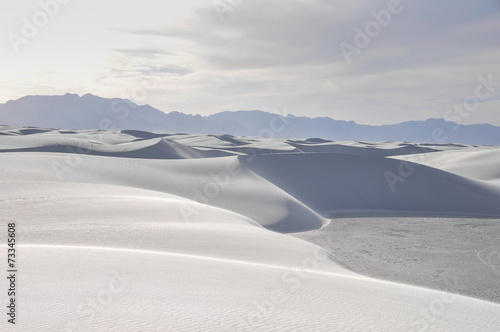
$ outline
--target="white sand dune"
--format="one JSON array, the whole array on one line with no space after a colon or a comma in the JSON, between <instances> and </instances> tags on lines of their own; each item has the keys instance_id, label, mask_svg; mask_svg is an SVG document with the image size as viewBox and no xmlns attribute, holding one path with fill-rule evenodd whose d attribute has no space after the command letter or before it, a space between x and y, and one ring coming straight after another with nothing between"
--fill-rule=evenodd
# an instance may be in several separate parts
<instances>
[{"instance_id":1,"label":"white sand dune","mask_svg":"<svg viewBox=\"0 0 500 332\"><path fill-rule=\"evenodd\" d=\"M248 164L248 168L273 183L325 217L340 211L348 210L403 211L468 214L481 215L500 215L500 187L495 186L422 165L412 164L414 172L395 186L393 192L384 175L387 170L397 175L401 162L393 159L339 154L319 154L313 153L300 155L283 154L277 155L260 155Z\"/></svg>"},{"instance_id":2,"label":"white sand dune","mask_svg":"<svg viewBox=\"0 0 500 332\"><path fill-rule=\"evenodd\" d=\"M368 331L406 330L493 331L500 325L500 305L462 296L369 278L352 272L329 253L310 243L282 234L321 228L328 223L327 217L337 211L427 212L500 215L498 186L474 175L415 164L415 172L392 192L384 179L384 171L397 171L400 160L385 157L416 152L417 146L401 147L399 143L352 143L341 154L338 142L243 138L229 136L167 135L136 131L104 132L2 127L0 131L0 199L4 223L16 222L18 235L19 273L18 319L15 328L2 321L0 327L16 331ZM430 154L477 153L478 148L469 146L433 146ZM6 249L3 245L0 256L5 261ZM499 150L488 148L493 154Z\"/></svg>"},{"instance_id":3,"label":"white sand dune","mask_svg":"<svg viewBox=\"0 0 500 332\"><path fill-rule=\"evenodd\" d=\"M447 151L437 154L430 154L398 156L397 158L403 160L410 160L428 166L437 168L466 177L500 184L500 149L484 148L477 148L472 151L465 152L460 150Z\"/></svg>"}]
</instances>

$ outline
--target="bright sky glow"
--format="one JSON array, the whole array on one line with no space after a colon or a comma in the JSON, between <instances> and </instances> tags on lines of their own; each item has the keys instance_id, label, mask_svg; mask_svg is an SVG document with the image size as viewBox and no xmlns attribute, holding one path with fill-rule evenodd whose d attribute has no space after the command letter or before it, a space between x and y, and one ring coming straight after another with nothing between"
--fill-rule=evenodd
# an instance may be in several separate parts
<instances>
[{"instance_id":1,"label":"bright sky glow","mask_svg":"<svg viewBox=\"0 0 500 332\"><path fill-rule=\"evenodd\" d=\"M323 116L369 124L384 124L444 117L445 112L469 97L470 109L463 118L463 123L490 123L500 127L500 0L455 1L449 0L373 0L295 0L281 1L247 0L131 1L105 0L26 0L8 2L0 14L0 103L26 95L75 93L128 98L139 104L149 104L166 112L175 111L204 115L229 110L269 110L287 108L289 113L313 117ZM489 96L480 98L476 96L481 77L492 80ZM33 24L37 32L27 26ZM483 94L487 86L479 89Z\"/></svg>"}]
</instances>

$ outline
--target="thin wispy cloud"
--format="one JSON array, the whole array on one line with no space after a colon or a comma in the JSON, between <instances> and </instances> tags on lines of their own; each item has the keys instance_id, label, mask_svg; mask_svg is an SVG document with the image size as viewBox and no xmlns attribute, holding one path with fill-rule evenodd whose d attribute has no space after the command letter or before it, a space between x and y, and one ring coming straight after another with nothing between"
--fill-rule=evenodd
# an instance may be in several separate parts
<instances>
[{"instance_id":1,"label":"thin wispy cloud","mask_svg":"<svg viewBox=\"0 0 500 332\"><path fill-rule=\"evenodd\" d=\"M0 80L1 86L13 85L0 93L1 102L27 94L52 94L61 89L60 83L54 90L38 71L43 69L52 71L51 79L67 84L68 91L120 97L120 93L142 85L145 77L161 77L161 83L149 92L145 101L165 111L177 110L188 113L209 114L224 110L259 109L266 111L286 105L292 114L314 116L325 116L371 124L380 124L442 117L447 108L473 94L480 76L492 75L494 82L500 82L500 67L497 60L500 54L500 19L499 2L495 0L463 1L442 0L438 1L356 1L294 0L285 2L253 0L217 8L211 2L195 1L182 5L148 0L139 4L120 5L119 1L109 1L93 22L82 23L77 17L98 7L98 3L92 0L85 3L68 5L31 41L21 49L20 56L15 56L6 38L1 46L6 60L0 65L4 74ZM500 125L496 101L500 93L496 92L487 100L482 100L480 109L463 121L467 123L489 123ZM20 19L28 10L19 6L2 27L4 34L21 29ZM20 87L19 77L31 77L33 87ZM68 40L76 43L74 48L64 47ZM73 82L76 74L80 81Z\"/></svg>"}]
</instances>

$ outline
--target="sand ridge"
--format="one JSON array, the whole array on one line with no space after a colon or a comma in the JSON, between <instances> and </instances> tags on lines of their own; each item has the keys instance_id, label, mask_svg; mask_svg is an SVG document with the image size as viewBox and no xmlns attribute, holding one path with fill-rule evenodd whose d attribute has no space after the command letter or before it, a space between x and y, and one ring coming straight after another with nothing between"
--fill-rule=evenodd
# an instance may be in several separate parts
<instances>
[{"instance_id":1,"label":"sand ridge","mask_svg":"<svg viewBox=\"0 0 500 332\"><path fill-rule=\"evenodd\" d=\"M448 165L410 163L416 170L392 191L384 176L385 171L396 172L403 161L395 159L395 153L414 155L420 147L400 142L330 142L316 139L304 140L265 139L219 135L160 134L135 131L109 132L4 127L0 131L0 200L4 222L17 222L19 235L20 305L19 324L12 330L27 331L104 331L108 330L193 331L311 330L324 331L447 330L493 330L500 325L500 305L459 295L371 278L351 271L334 255L311 243L282 234L320 229L328 225L330 214L366 211L483 214L500 215L498 204L500 189L491 176L480 178L464 171L455 173ZM497 152L496 148L452 145L433 145L421 150L424 154ZM437 300L442 304L437 310L434 306Z\"/></svg>"}]
</instances>

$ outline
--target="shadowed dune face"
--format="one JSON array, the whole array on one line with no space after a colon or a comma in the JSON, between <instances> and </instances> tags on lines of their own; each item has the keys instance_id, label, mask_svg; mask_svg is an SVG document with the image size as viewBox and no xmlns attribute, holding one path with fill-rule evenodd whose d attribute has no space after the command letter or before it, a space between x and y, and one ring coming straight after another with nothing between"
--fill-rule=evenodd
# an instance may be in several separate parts
<instances>
[{"instance_id":1,"label":"shadowed dune face","mask_svg":"<svg viewBox=\"0 0 500 332\"><path fill-rule=\"evenodd\" d=\"M393 171L396 175L401 162L393 159L351 155L347 154L322 154L310 153L298 155L289 154L269 155L260 155L250 162L245 162L246 167L273 183L325 217L329 216L337 211L362 210L401 211L448 213L458 213L482 215L500 215L500 188L433 168L413 163L405 165L414 169L413 173L392 189L384 175L386 171Z\"/></svg>"},{"instance_id":2,"label":"shadowed dune face","mask_svg":"<svg viewBox=\"0 0 500 332\"><path fill-rule=\"evenodd\" d=\"M299 140L265 139L250 137L150 133L139 131L106 132L102 131L64 131L47 129L3 127L4 135L0 141L0 155L19 159L37 180L47 179L135 186L197 200L247 216L270 229L282 232L293 232L318 228L328 222L324 219L339 213L367 211L382 213L389 212L410 212L477 215L500 215L500 188L497 184L499 148L453 145L434 145L429 147L397 142L335 142L318 139ZM76 167L68 166L68 156L82 160ZM50 155L50 162L40 164L40 153ZM481 162L483 178L473 172L479 166L474 161ZM63 165L62 170L54 170L53 165ZM37 163L30 162L36 155Z\"/></svg>"},{"instance_id":3,"label":"shadowed dune face","mask_svg":"<svg viewBox=\"0 0 500 332\"><path fill-rule=\"evenodd\" d=\"M457 169L448 159L435 156L450 154L479 154L487 159L498 154L498 148L435 145L423 148L398 142L332 142L315 139L302 141L245 137L150 133L137 131L70 131L47 129L0 127L0 200L4 220L15 221L21 235L23 286L19 301L23 304L23 327L33 331L53 330L60 327L95 331L114 328L122 330L163 330L166 325L175 330L269 330L270 325L285 330L298 329L333 330L352 329L362 331L405 330L428 326L436 330L493 330L500 325L500 305L453 294L438 318L427 320L421 316L422 308L427 309L445 293L370 278L354 273L329 253L310 243L282 234L320 229L327 225L331 214L384 213L500 215L497 162L485 163L485 176L476 173L473 157ZM101 309L89 312L88 301L101 298L108 295ZM108 286L118 278L125 279L119 293ZM151 308L159 308L160 313L152 315Z\"/></svg>"},{"instance_id":4,"label":"shadowed dune face","mask_svg":"<svg viewBox=\"0 0 500 332\"><path fill-rule=\"evenodd\" d=\"M215 156L246 154L312 153L349 154L378 157L412 155L461 149L464 151L478 148L472 146L448 144L436 145L413 144L397 142L363 142L329 141L322 139L290 140L277 138L237 137L229 135L199 135L154 133L136 130L123 130L118 132L95 130L62 130L38 128L21 128L5 126L0 126L0 135L6 136L0 143L0 151L7 152L32 152L37 151L44 152L74 153L67 149L81 147L79 154L91 154L107 156L154 159L185 159L203 157L212 157L212 155L199 155L193 151L225 151L225 154L215 153ZM185 154L180 155L171 150L161 151L162 147L167 149L167 145L176 150L184 150Z\"/></svg>"}]
</instances>

